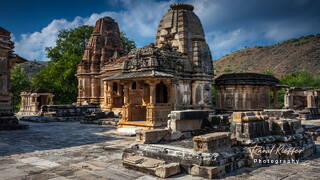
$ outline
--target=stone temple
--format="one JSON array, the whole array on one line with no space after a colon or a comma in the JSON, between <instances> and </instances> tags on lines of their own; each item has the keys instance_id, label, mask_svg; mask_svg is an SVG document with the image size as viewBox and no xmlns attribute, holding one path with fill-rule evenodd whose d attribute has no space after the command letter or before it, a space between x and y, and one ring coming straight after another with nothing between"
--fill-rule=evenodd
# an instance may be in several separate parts
<instances>
[{"instance_id":1,"label":"stone temple","mask_svg":"<svg viewBox=\"0 0 320 180\"><path fill-rule=\"evenodd\" d=\"M105 17L97 21L95 27L85 51L83 58L78 66L77 74L78 80L78 104L95 104L99 105L103 111L111 111L118 112L122 117L118 127L138 127L144 129L152 129L166 126L168 114L173 110L194 109L207 109L211 107L211 85L213 81L213 68L211 54L209 47L205 40L204 32L200 21L193 11L193 6L185 4L173 4L161 20L158 27L156 38L156 42L141 48L135 49L128 53L124 49L120 36L118 24L111 17Z\"/></svg>"},{"instance_id":2,"label":"stone temple","mask_svg":"<svg viewBox=\"0 0 320 180\"><path fill-rule=\"evenodd\" d=\"M216 109L223 112L227 111L231 112L236 111L261 110L271 108L276 108L278 103L277 101L278 97L278 92L281 88L279 80L271 75L260 74L254 73L232 73L230 74L224 74L215 79L216 95Z\"/></svg>"},{"instance_id":3,"label":"stone temple","mask_svg":"<svg viewBox=\"0 0 320 180\"><path fill-rule=\"evenodd\" d=\"M10 69L17 63L25 62L26 60L19 56L15 54L14 54L13 50L14 46L13 42L11 41L10 32L1 27L0 28L0 130L3 129L18 129L26 127L27 126L21 125L18 123L18 119L14 116L11 101L11 95L9 91L10 87Z\"/></svg>"}]
</instances>

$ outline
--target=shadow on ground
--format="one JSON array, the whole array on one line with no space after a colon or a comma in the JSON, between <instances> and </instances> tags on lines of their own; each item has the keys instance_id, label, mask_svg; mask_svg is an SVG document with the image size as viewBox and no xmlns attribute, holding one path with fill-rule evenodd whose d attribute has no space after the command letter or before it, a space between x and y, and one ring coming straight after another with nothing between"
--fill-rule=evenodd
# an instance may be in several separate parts
<instances>
[{"instance_id":1,"label":"shadow on ground","mask_svg":"<svg viewBox=\"0 0 320 180\"><path fill-rule=\"evenodd\" d=\"M13 155L13 154L26 153L37 151L56 149L65 148L69 147L99 143L116 140L122 138L109 135L103 135L102 133L106 132L110 132L114 130L114 127L110 126L104 126L85 124L81 124L78 122L63 122L41 123L23 122L23 124L27 124L31 126L27 129L23 130L9 131L0 131L0 156Z\"/></svg>"}]
</instances>

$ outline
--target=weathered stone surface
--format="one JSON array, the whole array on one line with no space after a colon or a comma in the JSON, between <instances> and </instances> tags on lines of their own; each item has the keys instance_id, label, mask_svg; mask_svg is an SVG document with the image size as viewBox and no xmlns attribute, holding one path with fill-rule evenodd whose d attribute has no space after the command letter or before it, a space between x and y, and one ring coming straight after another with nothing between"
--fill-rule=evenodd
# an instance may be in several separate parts
<instances>
[{"instance_id":1,"label":"weathered stone surface","mask_svg":"<svg viewBox=\"0 0 320 180\"><path fill-rule=\"evenodd\" d=\"M14 50L14 44L11 40L10 32L1 27L0 28L0 130L22 129L28 127L25 125L19 125L17 118L14 116L11 102L10 83L10 69L17 63L25 62L26 60L22 58L15 54L14 53L13 48Z\"/></svg>"},{"instance_id":2,"label":"weathered stone surface","mask_svg":"<svg viewBox=\"0 0 320 180\"><path fill-rule=\"evenodd\" d=\"M39 89L36 90L28 91L21 92L20 97L21 95L21 104L19 112L16 114L19 116L33 116L40 115L41 107L45 105L52 105L53 103L52 99L54 95L43 90Z\"/></svg>"},{"instance_id":3,"label":"weathered stone surface","mask_svg":"<svg viewBox=\"0 0 320 180\"><path fill-rule=\"evenodd\" d=\"M193 145L194 150L198 152L211 153L223 151L227 149L231 148L231 140L230 133L228 132L216 132L218 133L213 133L197 136L193 137L194 147Z\"/></svg>"},{"instance_id":4,"label":"weathered stone surface","mask_svg":"<svg viewBox=\"0 0 320 180\"><path fill-rule=\"evenodd\" d=\"M210 115L209 113L208 120L211 126L221 126L229 124L230 118L231 120L230 116L231 118L230 114L217 114L211 113Z\"/></svg>"},{"instance_id":5,"label":"weathered stone surface","mask_svg":"<svg viewBox=\"0 0 320 180\"><path fill-rule=\"evenodd\" d=\"M278 119L282 118L287 119L294 119L298 117L298 113L297 115L294 110L290 109L264 109L263 111L272 119Z\"/></svg>"},{"instance_id":6,"label":"weathered stone surface","mask_svg":"<svg viewBox=\"0 0 320 180\"><path fill-rule=\"evenodd\" d=\"M181 131L180 132L199 130L202 126L202 122L205 120L208 120L208 117L210 113L214 113L214 111L212 110L183 110L181 111L171 111L171 113L169 115L168 125L167 128L173 132Z\"/></svg>"},{"instance_id":7,"label":"weathered stone surface","mask_svg":"<svg viewBox=\"0 0 320 180\"><path fill-rule=\"evenodd\" d=\"M295 119L282 119L278 120L271 120L269 121L270 125L270 129L272 134L275 135L289 135L296 134L304 132L303 131L301 124L301 120Z\"/></svg>"},{"instance_id":8,"label":"weathered stone surface","mask_svg":"<svg viewBox=\"0 0 320 180\"><path fill-rule=\"evenodd\" d=\"M162 140L169 140L171 135L169 130L165 129L155 129L153 130L137 130L136 133L136 142L138 143L147 144L151 144L160 142Z\"/></svg>"},{"instance_id":9,"label":"weathered stone surface","mask_svg":"<svg viewBox=\"0 0 320 180\"><path fill-rule=\"evenodd\" d=\"M163 178L166 178L176 174L180 173L180 167L179 163L166 163L165 161L159 160L152 158L143 157L138 155L132 156L124 156L129 154L124 154L123 159L123 165L127 168L132 169Z\"/></svg>"},{"instance_id":10,"label":"weathered stone surface","mask_svg":"<svg viewBox=\"0 0 320 180\"><path fill-rule=\"evenodd\" d=\"M59 122L47 123L39 123L25 122L30 125L30 129L11 132L13 131L1 131L0 136L0 179L55 179L59 180L72 179L115 179L120 180L137 179L139 180L154 179L158 178L136 171L127 169L121 165L122 150L129 147L134 142L134 138L130 137L117 136L113 133L115 128L111 126L85 125L76 122L64 123ZM319 172L320 154L317 153L304 161L300 160L299 164L289 164L285 163L279 164L266 164L267 166L259 168L243 168L236 171L221 178L226 180L243 179L261 179L261 177L272 179L276 179L283 178L284 180L295 179L311 179L318 180ZM32 164L26 164L18 160L33 157L38 157L41 161L45 160L59 164L56 168L41 169ZM188 173L184 173L177 176L172 177L172 179L191 180L201 180L204 178L188 175Z\"/></svg>"},{"instance_id":11,"label":"weathered stone surface","mask_svg":"<svg viewBox=\"0 0 320 180\"><path fill-rule=\"evenodd\" d=\"M211 52L206 42L201 23L199 19L194 13L192 5L176 4L171 6L169 10L164 16L159 25L156 42L149 45L131 50L131 52L124 52L122 43L119 39L119 29L117 23L109 17L99 19L96 24L95 29L87 46L82 60L78 66L77 75L79 87L78 88L78 104L100 104L102 111L112 111L120 113L123 116L118 125L119 128L129 128L150 129L163 128L167 126L168 114L174 109L178 110L183 109L211 109L211 86L213 79L213 70ZM179 16L179 22L172 14ZM168 23L172 21L173 24L167 27ZM174 39L167 38L174 37Z\"/></svg>"},{"instance_id":12,"label":"weathered stone surface","mask_svg":"<svg viewBox=\"0 0 320 180\"><path fill-rule=\"evenodd\" d=\"M287 88L286 91L284 99L284 106L285 108L294 109L301 119L319 119L320 117L320 90L310 88L306 88L290 87L292 88Z\"/></svg>"},{"instance_id":13,"label":"weathered stone surface","mask_svg":"<svg viewBox=\"0 0 320 180\"><path fill-rule=\"evenodd\" d=\"M87 124L98 124L103 125L107 124L116 125L118 121L118 117L115 115L113 111L109 111L103 112L99 111L95 111L90 114L85 115L82 119L81 117L80 123Z\"/></svg>"},{"instance_id":14,"label":"weathered stone surface","mask_svg":"<svg viewBox=\"0 0 320 180\"><path fill-rule=\"evenodd\" d=\"M174 175L179 174L181 172L179 163L168 163L170 164L166 164L156 168L155 175L162 178L167 178Z\"/></svg>"},{"instance_id":15,"label":"weathered stone surface","mask_svg":"<svg viewBox=\"0 0 320 180\"><path fill-rule=\"evenodd\" d=\"M268 115L267 115L261 111L248 111L246 112L233 112L231 118L232 122L239 123L244 122L248 122L263 121L268 119L269 118Z\"/></svg>"},{"instance_id":16,"label":"weathered stone surface","mask_svg":"<svg viewBox=\"0 0 320 180\"><path fill-rule=\"evenodd\" d=\"M225 168L224 166L212 167L203 166L193 165L191 169L190 174L195 176L199 176L201 177L210 179L222 177L226 172L225 173Z\"/></svg>"},{"instance_id":17,"label":"weathered stone surface","mask_svg":"<svg viewBox=\"0 0 320 180\"><path fill-rule=\"evenodd\" d=\"M108 17L103 17L97 21L92 34L85 50L83 57L78 66L77 72L78 82L78 104L99 104L103 96L103 91L101 91L102 84L100 84L101 80L97 75L101 75L101 71L104 64L112 63L112 59L117 58L125 54L124 46L121 40L120 35L120 31L117 23L112 18Z\"/></svg>"},{"instance_id":18,"label":"weathered stone surface","mask_svg":"<svg viewBox=\"0 0 320 180\"><path fill-rule=\"evenodd\" d=\"M276 97L274 102L271 105L271 93L275 98L277 95L277 91L280 89L276 86L279 84L279 80L274 77L270 75L259 74L253 73L232 73L230 74L225 74L215 79L216 95L216 101L217 109L221 111L255 111L259 110L260 111L267 108L271 108L277 105Z\"/></svg>"},{"instance_id":19,"label":"weathered stone surface","mask_svg":"<svg viewBox=\"0 0 320 180\"><path fill-rule=\"evenodd\" d=\"M164 47L169 44L180 52L187 54L189 60L193 65L197 74L205 75L206 74L208 75L213 74L213 70L211 53L209 47L206 42L204 33L202 25L200 20L197 16L193 11L193 6L188 4L174 4L170 6L169 11L164 15L159 24L158 27L156 39L156 45L159 47Z\"/></svg>"}]
</instances>

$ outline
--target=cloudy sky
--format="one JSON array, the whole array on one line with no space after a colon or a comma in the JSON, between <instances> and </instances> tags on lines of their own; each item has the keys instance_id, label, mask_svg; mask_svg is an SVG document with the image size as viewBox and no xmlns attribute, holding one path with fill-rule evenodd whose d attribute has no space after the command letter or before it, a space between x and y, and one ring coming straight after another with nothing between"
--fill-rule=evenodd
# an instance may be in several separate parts
<instances>
[{"instance_id":1,"label":"cloudy sky","mask_svg":"<svg viewBox=\"0 0 320 180\"><path fill-rule=\"evenodd\" d=\"M168 9L170 4L176 2L180 2L193 4L195 8L195 12L199 17L202 22L205 31L206 39L211 49L214 60L235 50L256 45L264 45L273 44L291 38L298 37L302 35L319 33L320 29L320 0L187 0L183 1L179 0L164 1L148 0L58 0L51 1L47 0L1 0L1 8L0 25L12 32L12 36L15 43L15 51L20 55L30 60L47 61L45 47L51 47L55 45L55 40L59 30L73 28L82 25L93 25L98 18L105 16L111 16L118 22L120 29L126 33L129 38L134 40L140 48L155 40L156 28L161 18Z\"/></svg>"}]
</instances>

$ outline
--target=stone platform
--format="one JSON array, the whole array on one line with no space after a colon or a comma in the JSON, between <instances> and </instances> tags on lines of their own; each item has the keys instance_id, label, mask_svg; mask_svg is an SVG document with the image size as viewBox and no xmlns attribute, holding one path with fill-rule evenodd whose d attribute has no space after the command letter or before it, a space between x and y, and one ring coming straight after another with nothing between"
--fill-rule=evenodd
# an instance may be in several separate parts
<instances>
[{"instance_id":1,"label":"stone platform","mask_svg":"<svg viewBox=\"0 0 320 180\"><path fill-rule=\"evenodd\" d=\"M129 180L133 179L144 180L155 180L159 178L128 169L123 167L121 158L123 150L132 144L136 138L132 137L124 137L115 135L115 128L111 126L81 124L78 122L63 122L39 123L25 122L30 128L18 131L0 131L0 180L20 180L25 179L48 180L63 180L76 179L91 180L102 179ZM286 164L267 166L256 169L254 168L247 168L235 172L223 178L232 180L241 179L282 179L286 180L293 179L318 179L320 168L320 154L318 150L318 153L298 164ZM204 178L184 174L180 174L167 179L176 180L199 180Z\"/></svg>"}]
</instances>

